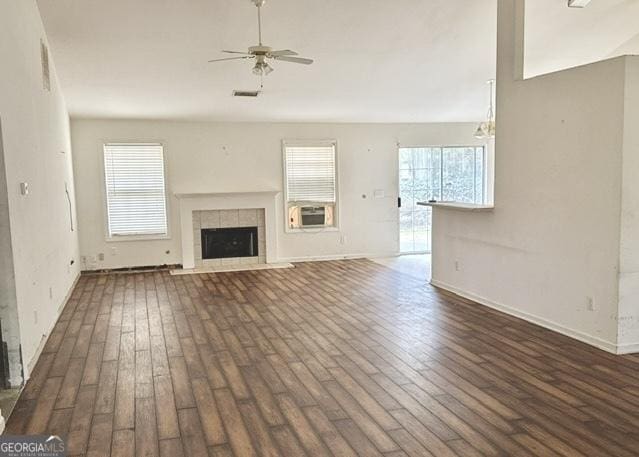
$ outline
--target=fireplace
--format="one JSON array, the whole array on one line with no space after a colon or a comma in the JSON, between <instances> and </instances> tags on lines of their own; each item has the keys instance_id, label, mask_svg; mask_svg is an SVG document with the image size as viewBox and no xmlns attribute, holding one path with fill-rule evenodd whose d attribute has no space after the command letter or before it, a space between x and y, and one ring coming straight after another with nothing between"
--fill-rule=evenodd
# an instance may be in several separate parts
<instances>
[{"instance_id":1,"label":"fireplace","mask_svg":"<svg viewBox=\"0 0 639 457\"><path fill-rule=\"evenodd\" d=\"M201 269L211 270L232 268L251 265L278 263L277 225L278 215L277 208L280 192L271 190L259 190L247 192L228 192L176 193L179 203L182 262L184 270ZM202 244L201 229L248 227L258 227L258 256L250 257L211 259L202 259Z\"/></svg>"},{"instance_id":2,"label":"fireplace","mask_svg":"<svg viewBox=\"0 0 639 457\"><path fill-rule=\"evenodd\" d=\"M201 239L202 259L221 259L251 257L255 257L259 256L258 238L258 226L254 227L243 227L223 228L201 229Z\"/></svg>"},{"instance_id":3,"label":"fireplace","mask_svg":"<svg viewBox=\"0 0 639 457\"><path fill-rule=\"evenodd\" d=\"M193 227L193 249L196 268L212 268L261 264L266 263L265 210L260 208L244 208L240 209L218 210L198 210L192 211Z\"/></svg>"}]
</instances>

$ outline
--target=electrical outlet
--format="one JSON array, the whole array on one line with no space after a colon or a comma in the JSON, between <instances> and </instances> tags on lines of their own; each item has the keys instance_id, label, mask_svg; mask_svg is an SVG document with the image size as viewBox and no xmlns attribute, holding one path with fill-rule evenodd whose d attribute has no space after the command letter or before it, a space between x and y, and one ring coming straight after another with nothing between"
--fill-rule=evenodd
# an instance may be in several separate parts
<instances>
[{"instance_id":1,"label":"electrical outlet","mask_svg":"<svg viewBox=\"0 0 639 457\"><path fill-rule=\"evenodd\" d=\"M105 257L104 253L99 253L98 256L98 260L100 261L104 261Z\"/></svg>"},{"instance_id":2,"label":"electrical outlet","mask_svg":"<svg viewBox=\"0 0 639 457\"><path fill-rule=\"evenodd\" d=\"M339 241L341 245L345 245L346 243L346 237L345 235L341 235L339 239Z\"/></svg>"},{"instance_id":3,"label":"electrical outlet","mask_svg":"<svg viewBox=\"0 0 639 457\"><path fill-rule=\"evenodd\" d=\"M456 259L454 264L455 268L455 271L460 271L461 267L460 266L460 262L457 260Z\"/></svg>"},{"instance_id":4,"label":"electrical outlet","mask_svg":"<svg viewBox=\"0 0 639 457\"><path fill-rule=\"evenodd\" d=\"M117 248L115 247L111 247L110 250L111 250L111 254L112 256L116 256L118 253Z\"/></svg>"},{"instance_id":5,"label":"electrical outlet","mask_svg":"<svg viewBox=\"0 0 639 457\"><path fill-rule=\"evenodd\" d=\"M587 310L593 312L591 311L595 311L596 308L594 298L592 297L587 297Z\"/></svg>"}]
</instances>

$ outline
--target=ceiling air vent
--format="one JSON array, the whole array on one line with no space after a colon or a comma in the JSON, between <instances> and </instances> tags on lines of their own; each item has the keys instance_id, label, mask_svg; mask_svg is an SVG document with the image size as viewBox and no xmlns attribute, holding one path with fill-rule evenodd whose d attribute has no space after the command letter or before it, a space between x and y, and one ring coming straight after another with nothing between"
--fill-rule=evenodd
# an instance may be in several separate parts
<instances>
[{"instance_id":1,"label":"ceiling air vent","mask_svg":"<svg viewBox=\"0 0 639 457\"><path fill-rule=\"evenodd\" d=\"M42 72L43 82L43 86L44 90L51 91L50 80L49 55L48 48L42 39L40 42L41 60Z\"/></svg>"},{"instance_id":2,"label":"ceiling air vent","mask_svg":"<svg viewBox=\"0 0 639 457\"><path fill-rule=\"evenodd\" d=\"M236 97L242 97L255 98L259 96L260 92L261 91L250 91L234 90L233 92L233 96Z\"/></svg>"},{"instance_id":3,"label":"ceiling air vent","mask_svg":"<svg viewBox=\"0 0 639 457\"><path fill-rule=\"evenodd\" d=\"M587 6L590 2L592 0L568 0L568 6L574 8L583 8Z\"/></svg>"}]
</instances>

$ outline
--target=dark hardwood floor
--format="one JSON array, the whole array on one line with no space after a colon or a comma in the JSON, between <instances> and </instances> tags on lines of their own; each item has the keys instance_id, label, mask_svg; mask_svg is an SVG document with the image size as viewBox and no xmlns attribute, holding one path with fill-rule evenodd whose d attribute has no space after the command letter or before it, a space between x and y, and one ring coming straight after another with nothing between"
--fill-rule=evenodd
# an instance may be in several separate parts
<instances>
[{"instance_id":1,"label":"dark hardwood floor","mask_svg":"<svg viewBox=\"0 0 639 457\"><path fill-rule=\"evenodd\" d=\"M536 326L441 292L412 278L366 260L297 264L295 269L180 276L163 273L82 276L8 422L5 434L56 434L67 437L70 456L206 456L454 456L639 456L639 356L614 356Z\"/></svg>"}]
</instances>

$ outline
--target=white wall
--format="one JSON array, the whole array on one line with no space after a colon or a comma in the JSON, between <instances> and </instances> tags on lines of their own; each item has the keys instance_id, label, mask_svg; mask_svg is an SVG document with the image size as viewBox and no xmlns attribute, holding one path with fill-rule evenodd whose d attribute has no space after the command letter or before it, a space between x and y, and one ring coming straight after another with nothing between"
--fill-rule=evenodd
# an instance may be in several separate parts
<instances>
[{"instance_id":1,"label":"white wall","mask_svg":"<svg viewBox=\"0 0 639 457\"><path fill-rule=\"evenodd\" d=\"M87 265L87 269L181 263L181 252L177 200L174 193L282 190L282 161L281 140L286 139L320 139L333 138L338 140L340 224L340 232L289 234L284 232L283 216L278 221L278 257L282 260L305 259L311 257L395 254L398 250L398 213L397 209L398 175L397 142L403 145L478 144L473 137L475 124L303 124L195 123L150 121L73 120L72 125L75 176L77 181L81 248L82 256L92 257L105 253L105 261ZM159 141L164 144L167 158L167 178L169 189L171 240L127 242L106 242L102 180L102 144L113 141ZM385 198L375 199L372 192L377 189L385 191ZM278 211L283 214L281 199ZM346 243L339 244L343 235ZM118 252L113 256L112 247Z\"/></svg>"},{"instance_id":2,"label":"white wall","mask_svg":"<svg viewBox=\"0 0 639 457\"><path fill-rule=\"evenodd\" d=\"M626 59L626 76L624 109L625 115L624 123L623 178L620 260L619 285L619 320L618 343L626 352L639 352L639 131L637 127L639 123L639 58Z\"/></svg>"},{"instance_id":3,"label":"white wall","mask_svg":"<svg viewBox=\"0 0 639 457\"><path fill-rule=\"evenodd\" d=\"M617 351L619 247L621 228L621 179L623 144L625 75L627 58L619 58L523 81L523 0L499 0L497 114L498 133L495 156L495 210L491 213L465 213L437 209L434 215L433 254L433 283L612 351ZM595 310L588 310L590 297Z\"/></svg>"},{"instance_id":4,"label":"white wall","mask_svg":"<svg viewBox=\"0 0 639 457\"><path fill-rule=\"evenodd\" d=\"M2 126L0 121L0 254L0 302L0 318L2 322L2 342L6 343L7 358L9 370L9 381L18 385L21 381L20 325L19 325L15 284L15 278L11 237L11 226L7 190L2 133ZM3 425L0 419L0 430Z\"/></svg>"},{"instance_id":5,"label":"white wall","mask_svg":"<svg viewBox=\"0 0 639 457\"><path fill-rule=\"evenodd\" d=\"M71 232L68 203L65 193L65 181L74 199L68 117L63 98L58 86L51 54L51 92L44 91L40 60L40 39L46 39L36 3L32 0L0 0L0 58L2 73L0 80L0 116L2 125L8 201L17 305L25 376L27 376L45 336L49 333L58 316L59 310L79 272L79 250L77 232ZM19 195L19 182L29 182L30 192L28 196ZM74 266L69 265L72 259L77 260Z\"/></svg>"}]
</instances>

